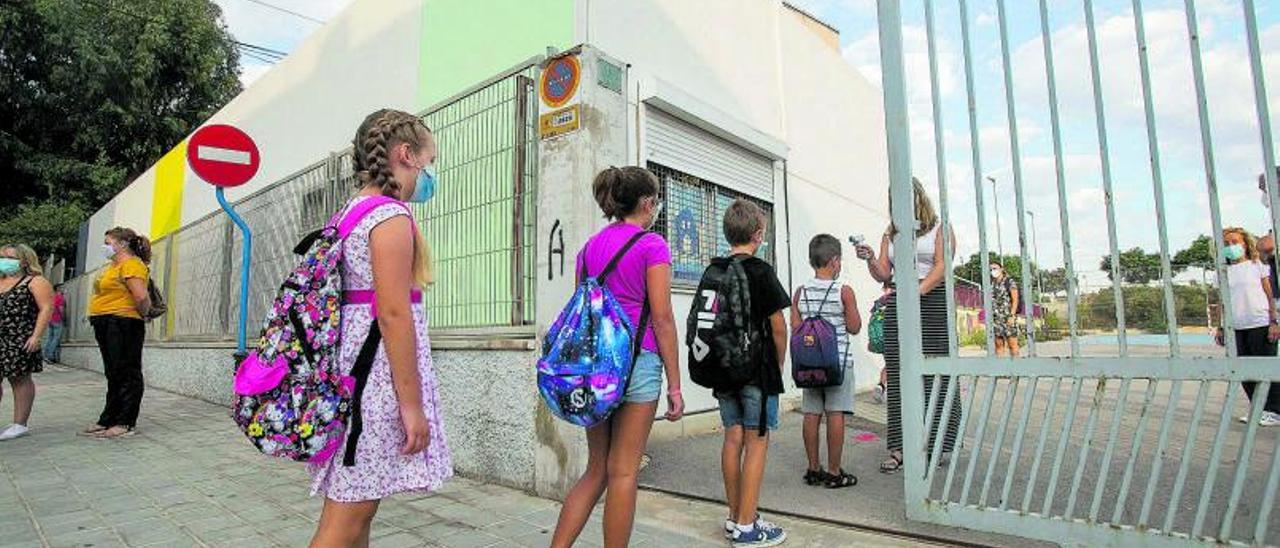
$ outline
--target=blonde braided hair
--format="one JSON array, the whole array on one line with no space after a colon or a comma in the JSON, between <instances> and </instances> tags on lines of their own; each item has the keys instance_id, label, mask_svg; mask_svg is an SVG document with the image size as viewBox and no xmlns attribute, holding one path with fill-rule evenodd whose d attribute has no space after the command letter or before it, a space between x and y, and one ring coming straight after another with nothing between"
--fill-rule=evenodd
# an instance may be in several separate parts
<instances>
[{"instance_id":1,"label":"blonde braided hair","mask_svg":"<svg viewBox=\"0 0 1280 548\"><path fill-rule=\"evenodd\" d=\"M400 144L408 144L414 152L421 151L433 138L431 131L420 118L399 110L381 109L368 115L357 130L353 143L352 161L356 179L355 183L357 190L376 185L384 196L401 200L401 187L392 174L389 152ZM430 261L430 249L419 227L414 226L414 249L413 278L418 285L424 287L434 282Z\"/></svg>"}]
</instances>

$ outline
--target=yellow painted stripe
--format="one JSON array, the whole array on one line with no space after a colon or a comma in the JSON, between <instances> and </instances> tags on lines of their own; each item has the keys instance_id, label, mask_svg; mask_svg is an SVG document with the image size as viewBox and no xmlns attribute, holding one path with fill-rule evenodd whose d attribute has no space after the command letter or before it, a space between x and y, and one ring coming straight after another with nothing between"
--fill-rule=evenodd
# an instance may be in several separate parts
<instances>
[{"instance_id":1,"label":"yellow painted stripe","mask_svg":"<svg viewBox=\"0 0 1280 548\"><path fill-rule=\"evenodd\" d=\"M153 240L160 238L179 229L181 224L182 197L185 180L187 142L183 140L156 163L150 235Z\"/></svg>"}]
</instances>

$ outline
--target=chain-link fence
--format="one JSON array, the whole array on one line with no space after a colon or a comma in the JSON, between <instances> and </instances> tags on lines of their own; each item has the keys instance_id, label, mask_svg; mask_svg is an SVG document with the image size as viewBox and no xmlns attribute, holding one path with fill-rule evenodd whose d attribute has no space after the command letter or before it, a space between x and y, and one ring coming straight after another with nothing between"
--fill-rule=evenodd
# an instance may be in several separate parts
<instances>
[{"instance_id":1,"label":"chain-link fence","mask_svg":"<svg viewBox=\"0 0 1280 548\"><path fill-rule=\"evenodd\" d=\"M412 206L431 247L435 281L426 298L433 328L505 327L531 324L534 312L533 297L536 170L536 110L532 93L536 66L529 65L488 81L422 115L438 141L440 190L429 204ZM239 309L242 237L220 210L153 242L152 278L168 299L169 313L149 324L149 341L210 341L231 339ZM356 190L350 148L326 157L234 204L255 233L250 266L249 327L259 326L283 276L294 264L293 248L302 237L323 225ZM67 281L68 341L88 341L94 338L87 317L87 308L100 268Z\"/></svg>"}]
</instances>

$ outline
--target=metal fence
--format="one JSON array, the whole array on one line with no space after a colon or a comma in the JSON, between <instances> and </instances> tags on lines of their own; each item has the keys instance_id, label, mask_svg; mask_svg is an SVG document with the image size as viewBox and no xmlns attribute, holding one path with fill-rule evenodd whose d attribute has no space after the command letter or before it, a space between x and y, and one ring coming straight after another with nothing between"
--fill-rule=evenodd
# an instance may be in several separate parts
<instances>
[{"instance_id":1,"label":"metal fence","mask_svg":"<svg viewBox=\"0 0 1280 548\"><path fill-rule=\"evenodd\" d=\"M1161 159L1153 102L1154 93L1182 93L1196 98L1208 210L1217 250L1222 250L1222 219L1195 0L1182 2L1194 90L1154 89L1150 78L1142 1L1132 0L1135 45L1160 252L1164 308L1169 328L1167 352L1139 356L1127 344L1123 298L1116 298L1116 353L1101 358L1082 354L1077 314L1078 293L1067 192L1064 149L1047 0L1017 5L1039 11L1039 43L1031 53L1043 54L1045 89L1067 289L1069 344L1062 356L1040 355L1031 336L1029 358L1016 361L991 355L969 358L958 356L952 325L949 356L925 356L920 335L923 325L911 261L898 268L903 448L907 515L910 519L1036 538L1073 545L1280 545L1280 515L1273 511L1280 488L1280 434L1259 424L1269 386L1280 381L1276 359L1236 357L1230 314L1224 314L1226 349L1196 357L1179 342L1171 269ZM879 0L878 11L893 217L898 226L912 225L912 154L900 0ZM1096 126L1111 265L1120 265L1102 81L1117 76L1100 72L1093 1L1082 0L1094 110L1067 114ZM1010 147L1024 288L1030 276L1017 110L1005 0L993 0ZM964 69L972 173L984 288L990 288L982 169L968 1L957 0L959 18L944 21L958 29ZM1260 141L1273 230L1280 221L1280 205L1254 1L1238 2L1251 73ZM946 142L940 95L935 0L922 0L928 53L934 145L943 225L948 226ZM1217 251L1219 303L1231 311L1223 255ZM914 240L904 232L894 244L914 254ZM943 425L958 407L960 411L955 429ZM1126 289L1116 274L1113 291L1121 296ZM983 308L991 309L991 291L983 290ZM945 271L952 279L949 249ZM930 437L931 427L949 431Z\"/></svg>"},{"instance_id":2,"label":"metal fence","mask_svg":"<svg viewBox=\"0 0 1280 548\"><path fill-rule=\"evenodd\" d=\"M427 291L426 303L433 328L474 328L519 326L533 323L533 239L536 190L536 109L532 93L536 68L533 59L430 109L422 116L437 138L440 191L428 204L412 206L431 248L436 283ZM152 278L168 298L169 314L150 323L147 338L152 341L214 341L231 339L239 311L241 238L220 210L153 242ZM346 201L355 188L350 148L321 159L234 204L255 233L250 276L249 329L259 326L283 276L297 259L291 250L302 237L323 225ZM68 341L93 340L86 313L98 269L67 281Z\"/></svg>"}]
</instances>

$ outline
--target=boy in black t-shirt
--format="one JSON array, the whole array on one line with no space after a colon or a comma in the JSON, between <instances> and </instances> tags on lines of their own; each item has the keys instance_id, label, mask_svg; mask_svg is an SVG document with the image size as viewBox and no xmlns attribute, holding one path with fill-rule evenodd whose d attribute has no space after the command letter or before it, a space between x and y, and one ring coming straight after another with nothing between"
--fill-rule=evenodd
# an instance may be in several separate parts
<instances>
[{"instance_id":1,"label":"boy in black t-shirt","mask_svg":"<svg viewBox=\"0 0 1280 548\"><path fill-rule=\"evenodd\" d=\"M731 256L749 255L742 263L748 281L753 317L759 320L763 341L761 381L752 383L735 393L717 393L725 436L722 451L722 469L729 512L725 525L725 536L736 546L774 546L785 540L785 533L781 528L760 518L757 508L767 455L769 437L767 431L777 428L779 394L783 393L782 366L785 360L787 329L782 311L790 306L790 297L779 281L772 266L754 255L762 244L768 220L763 210L751 201L737 200L726 211L723 222L724 234L731 247ZM766 432L760 435L762 405Z\"/></svg>"}]
</instances>

